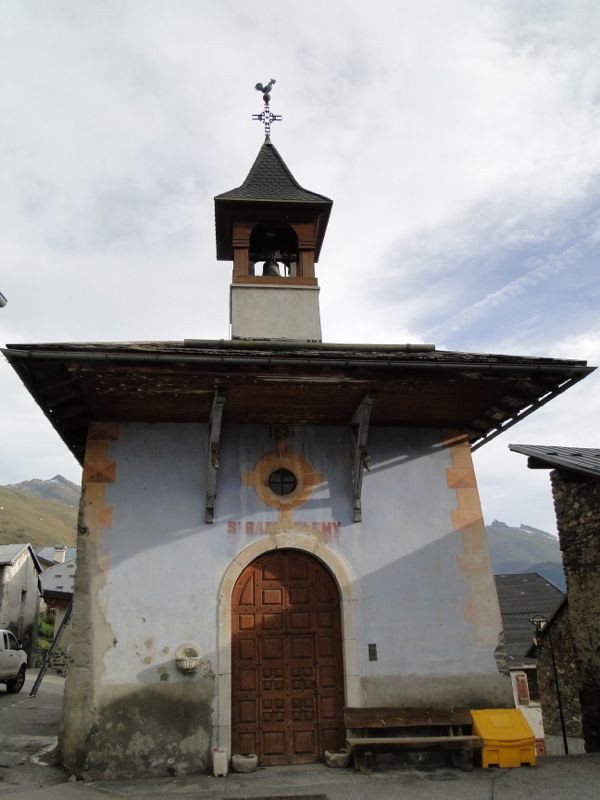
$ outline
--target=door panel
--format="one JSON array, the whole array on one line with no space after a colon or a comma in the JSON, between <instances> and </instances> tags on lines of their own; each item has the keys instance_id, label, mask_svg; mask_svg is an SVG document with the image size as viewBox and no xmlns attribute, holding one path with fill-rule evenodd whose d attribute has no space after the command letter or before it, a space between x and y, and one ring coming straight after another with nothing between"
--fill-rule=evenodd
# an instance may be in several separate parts
<instances>
[{"instance_id":1,"label":"door panel","mask_svg":"<svg viewBox=\"0 0 600 800\"><path fill-rule=\"evenodd\" d=\"M331 575L316 558L294 551L281 550L261 557L246 568L236 583L232 598L232 745L234 753L258 752L261 764L311 763L322 758L324 749L336 749L344 745L343 712L343 677L339 594Z\"/></svg>"}]
</instances>

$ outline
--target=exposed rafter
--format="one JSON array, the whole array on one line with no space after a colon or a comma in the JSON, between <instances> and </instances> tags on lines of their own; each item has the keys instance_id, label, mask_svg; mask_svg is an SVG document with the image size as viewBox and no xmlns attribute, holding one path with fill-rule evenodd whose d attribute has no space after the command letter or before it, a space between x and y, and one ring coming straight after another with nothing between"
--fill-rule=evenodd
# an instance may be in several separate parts
<instances>
[{"instance_id":1,"label":"exposed rafter","mask_svg":"<svg viewBox=\"0 0 600 800\"><path fill-rule=\"evenodd\" d=\"M490 426L490 432L471 443L471 451L475 451L488 442L524 418L562 393L578 381L574 378L568 378L553 390L548 392L542 397L536 400L532 400L528 406L503 423Z\"/></svg>"},{"instance_id":2,"label":"exposed rafter","mask_svg":"<svg viewBox=\"0 0 600 800\"><path fill-rule=\"evenodd\" d=\"M11 345L2 350L80 464L84 459L87 426L90 421L204 423L209 419L215 390L227 392L227 420L236 424L293 425L347 425L364 395L378 396L368 425L433 428L465 431L475 450L592 372L583 361L436 351L432 345L364 345L269 341L190 341L178 342Z\"/></svg>"}]
</instances>

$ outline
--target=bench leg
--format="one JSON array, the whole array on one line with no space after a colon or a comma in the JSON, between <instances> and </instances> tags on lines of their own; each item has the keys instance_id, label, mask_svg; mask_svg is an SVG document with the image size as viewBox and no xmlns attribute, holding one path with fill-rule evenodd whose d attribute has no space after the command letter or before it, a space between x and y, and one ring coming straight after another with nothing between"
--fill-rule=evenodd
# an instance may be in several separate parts
<instances>
[{"instance_id":1,"label":"bench leg","mask_svg":"<svg viewBox=\"0 0 600 800\"><path fill-rule=\"evenodd\" d=\"M359 770L363 774L369 775L372 771L370 767L370 754L361 748L354 747L352 752L353 756L353 762L354 770Z\"/></svg>"},{"instance_id":2,"label":"bench leg","mask_svg":"<svg viewBox=\"0 0 600 800\"><path fill-rule=\"evenodd\" d=\"M373 757L371 753L364 751L362 755L360 770L362 774L369 775L372 773L372 761Z\"/></svg>"},{"instance_id":3,"label":"bench leg","mask_svg":"<svg viewBox=\"0 0 600 800\"><path fill-rule=\"evenodd\" d=\"M454 766L466 772L472 772L474 767L473 750L470 748L463 748L452 752L452 762Z\"/></svg>"}]
</instances>

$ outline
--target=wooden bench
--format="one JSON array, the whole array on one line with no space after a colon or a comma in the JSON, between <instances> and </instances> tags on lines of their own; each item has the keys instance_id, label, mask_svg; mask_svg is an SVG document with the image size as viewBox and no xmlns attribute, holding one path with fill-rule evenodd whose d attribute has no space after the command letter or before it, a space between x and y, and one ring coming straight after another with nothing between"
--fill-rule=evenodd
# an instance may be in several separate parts
<instances>
[{"instance_id":1,"label":"wooden bench","mask_svg":"<svg viewBox=\"0 0 600 800\"><path fill-rule=\"evenodd\" d=\"M435 750L452 751L454 765L469 772L473 767L473 752L482 748L482 738L471 734L472 720L469 709L453 707L421 708L395 708L391 707L351 708L347 707L344 711L345 726L348 731L347 744L352 754L354 767L364 773L370 772L367 755L381 752Z\"/></svg>"}]
</instances>

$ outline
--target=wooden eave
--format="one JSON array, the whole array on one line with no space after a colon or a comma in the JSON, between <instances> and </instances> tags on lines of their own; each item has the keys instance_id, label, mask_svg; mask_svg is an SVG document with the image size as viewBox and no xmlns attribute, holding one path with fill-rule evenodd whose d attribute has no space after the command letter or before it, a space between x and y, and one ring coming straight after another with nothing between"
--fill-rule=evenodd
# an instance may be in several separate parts
<instances>
[{"instance_id":1,"label":"wooden eave","mask_svg":"<svg viewBox=\"0 0 600 800\"><path fill-rule=\"evenodd\" d=\"M549 359L441 352L430 346L339 345L283 342L192 341L177 343L9 345L2 351L76 458L82 463L89 421L150 422L208 422L216 390L226 394L222 424L349 425L358 406L368 393L374 397L370 426L432 427L466 432L474 450L593 371L585 362Z\"/></svg>"}]
</instances>

